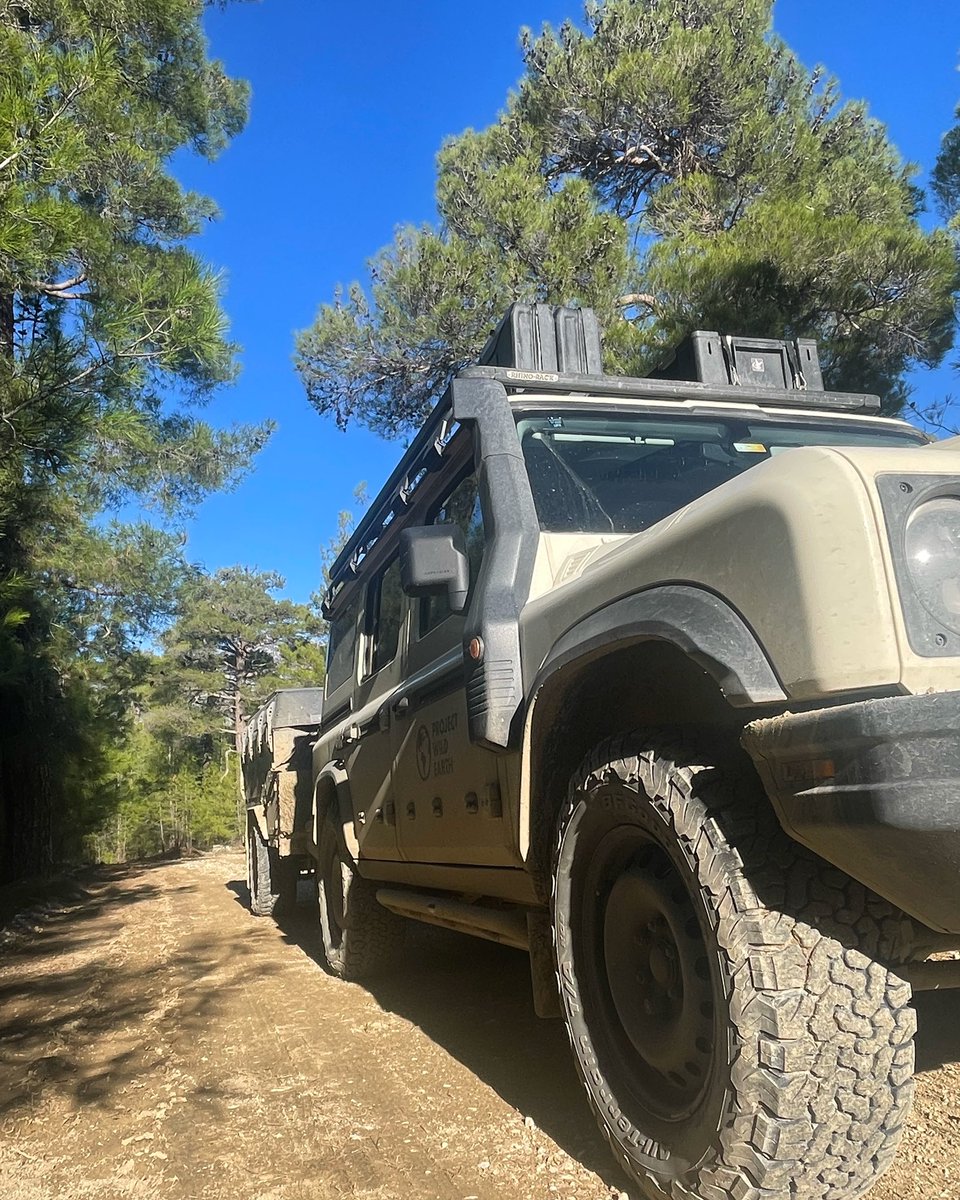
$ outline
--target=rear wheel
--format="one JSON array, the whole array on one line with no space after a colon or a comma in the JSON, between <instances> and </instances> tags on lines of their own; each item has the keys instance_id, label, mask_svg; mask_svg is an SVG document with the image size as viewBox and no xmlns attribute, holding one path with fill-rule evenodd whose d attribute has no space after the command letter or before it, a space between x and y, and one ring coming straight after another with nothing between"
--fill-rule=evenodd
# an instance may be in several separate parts
<instances>
[{"instance_id":1,"label":"rear wheel","mask_svg":"<svg viewBox=\"0 0 960 1200\"><path fill-rule=\"evenodd\" d=\"M277 911L281 896L279 880L275 878L273 851L261 834L258 824L252 815L248 814L246 849L247 877L251 912L258 916L271 916Z\"/></svg>"},{"instance_id":2,"label":"rear wheel","mask_svg":"<svg viewBox=\"0 0 960 1200\"><path fill-rule=\"evenodd\" d=\"M320 931L325 959L331 972L338 977L347 980L360 980L393 968L401 958L406 921L380 905L376 898L376 884L361 877L344 845L342 833L329 808L321 822L318 841L318 862L317 873Z\"/></svg>"},{"instance_id":3,"label":"rear wheel","mask_svg":"<svg viewBox=\"0 0 960 1200\"><path fill-rule=\"evenodd\" d=\"M866 1192L892 1158L912 1096L914 1018L908 985L879 961L894 954L901 916L852 880L807 853L784 836L748 768L723 769L667 733L655 733L604 743L574 777L560 828L554 884L554 919L560 989L573 1050L592 1105L617 1156L651 1197L756 1200L788 1195L797 1200L849 1200Z\"/></svg>"}]
</instances>

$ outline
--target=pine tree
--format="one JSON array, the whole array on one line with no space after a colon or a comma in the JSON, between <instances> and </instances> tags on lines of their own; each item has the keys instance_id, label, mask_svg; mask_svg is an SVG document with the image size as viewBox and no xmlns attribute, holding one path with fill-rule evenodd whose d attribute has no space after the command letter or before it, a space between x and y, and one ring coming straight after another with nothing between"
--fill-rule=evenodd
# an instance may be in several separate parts
<instances>
[{"instance_id":1,"label":"pine tree","mask_svg":"<svg viewBox=\"0 0 960 1200\"><path fill-rule=\"evenodd\" d=\"M840 103L838 84L819 70L809 73L771 29L771 0L592 0L583 25L523 34L525 75L495 125L448 141L438 157L437 227L403 231L372 261L369 295L358 283L338 293L297 341L297 366L311 403L344 425L352 419L390 436L418 424L453 370L476 355L501 311L514 299L593 305L606 328L606 369L641 373L693 327L770 336L817 337L829 385L881 392L889 412L903 403L905 370L939 361L952 339L957 264L947 232L924 233L916 220L921 198L884 129L860 103Z\"/></svg>"},{"instance_id":2,"label":"pine tree","mask_svg":"<svg viewBox=\"0 0 960 1200\"><path fill-rule=\"evenodd\" d=\"M212 158L244 124L247 90L208 58L200 24L203 0L5 0L0 5L0 417L6 433L0 452L0 483L7 491L44 484L67 471L96 507L139 492L168 510L230 480L265 434L263 430L214 431L188 411L163 404L173 383L187 401L198 401L233 374L233 353L219 301L219 281L185 244L217 212L210 200L183 190L168 170L171 156L184 146Z\"/></svg>"},{"instance_id":3,"label":"pine tree","mask_svg":"<svg viewBox=\"0 0 960 1200\"><path fill-rule=\"evenodd\" d=\"M238 566L219 570L212 576L199 574L185 587L178 619L164 635L165 654L162 668L164 683L159 693L190 707L203 729L227 732L234 750L240 751L248 716L267 695L280 686L321 686L324 678L320 641L322 621L310 607L273 596L285 583L279 575Z\"/></svg>"},{"instance_id":4,"label":"pine tree","mask_svg":"<svg viewBox=\"0 0 960 1200\"><path fill-rule=\"evenodd\" d=\"M110 742L123 734L127 697L143 675L137 642L169 612L182 563L177 536L141 524L124 529L107 518L131 500L169 519L182 517L203 495L236 481L270 431L268 425L216 431L198 412L214 388L232 378L235 360L220 302L220 281L186 244L217 211L208 199L183 190L170 171L171 157L184 148L212 159L245 122L247 89L209 58L201 26L203 0L0 0L0 716L0 876L39 870L75 848L81 835L101 820Z\"/></svg>"},{"instance_id":5,"label":"pine tree","mask_svg":"<svg viewBox=\"0 0 960 1200\"><path fill-rule=\"evenodd\" d=\"M960 259L960 105L954 114L958 121L942 138L940 151L931 175L931 188L941 216L947 223L954 240L955 249ZM960 435L960 421L957 416L955 401L950 395L929 406L919 414L926 422L943 433L954 436ZM954 369L960 370L960 361L954 361Z\"/></svg>"}]
</instances>

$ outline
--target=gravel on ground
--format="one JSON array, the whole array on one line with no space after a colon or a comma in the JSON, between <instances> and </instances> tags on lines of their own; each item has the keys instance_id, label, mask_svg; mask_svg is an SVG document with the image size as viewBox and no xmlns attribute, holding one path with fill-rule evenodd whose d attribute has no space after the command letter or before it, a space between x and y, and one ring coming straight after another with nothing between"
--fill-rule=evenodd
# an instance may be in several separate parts
<instances>
[{"instance_id":1,"label":"gravel on ground","mask_svg":"<svg viewBox=\"0 0 960 1200\"><path fill-rule=\"evenodd\" d=\"M242 857L228 851L187 860L102 869L70 898L31 922L21 919L0 942L0 1196L10 1200L311 1200L344 1197L384 1200L604 1200L633 1193L596 1128L575 1076L562 1024L534 1017L526 959L521 952L419 926L411 937L403 971L364 987L338 981L324 972L309 904L281 923L249 915ZM932 993L919 997L918 1090L914 1114L894 1167L871 1194L871 1200L960 1200L960 993Z\"/></svg>"}]
</instances>

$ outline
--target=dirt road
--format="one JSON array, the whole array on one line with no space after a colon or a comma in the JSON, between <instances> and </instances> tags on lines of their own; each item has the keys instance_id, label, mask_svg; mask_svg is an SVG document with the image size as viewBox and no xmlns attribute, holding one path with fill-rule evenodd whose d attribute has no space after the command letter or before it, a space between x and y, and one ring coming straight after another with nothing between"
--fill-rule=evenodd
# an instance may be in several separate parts
<instances>
[{"instance_id":1,"label":"dirt road","mask_svg":"<svg viewBox=\"0 0 960 1200\"><path fill-rule=\"evenodd\" d=\"M383 1200L542 1200L558 1197L598 1200L630 1189L611 1161L578 1089L560 1023L533 1017L526 962L515 950L418 928L403 972L367 990L334 980L319 968L313 922L303 910L282 927L247 913L242 857L230 853L176 863L108 871L87 885L88 897L8 942L0 959L0 1195L6 1200L136 1199L141 1200L316 1200L339 1196ZM873 1194L875 1200L960 1199L960 1068L960 997L942 994L922 997L919 1096L912 1125L895 1168Z\"/></svg>"}]
</instances>

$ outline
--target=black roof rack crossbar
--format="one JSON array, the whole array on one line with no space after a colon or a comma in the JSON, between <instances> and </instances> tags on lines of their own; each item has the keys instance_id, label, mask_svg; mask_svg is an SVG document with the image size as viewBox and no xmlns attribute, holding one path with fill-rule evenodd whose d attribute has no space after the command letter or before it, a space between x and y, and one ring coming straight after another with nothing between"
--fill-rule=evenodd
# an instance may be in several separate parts
<instances>
[{"instance_id":1,"label":"black roof rack crossbar","mask_svg":"<svg viewBox=\"0 0 960 1200\"><path fill-rule=\"evenodd\" d=\"M496 379L512 391L521 389L527 392L572 393L593 396L721 402L730 406L741 402L752 405L786 407L824 411L880 413L880 397L867 394L785 389L720 386L695 382L597 375L589 376L527 371L510 368L487 366L469 366L459 372L459 377Z\"/></svg>"}]
</instances>

